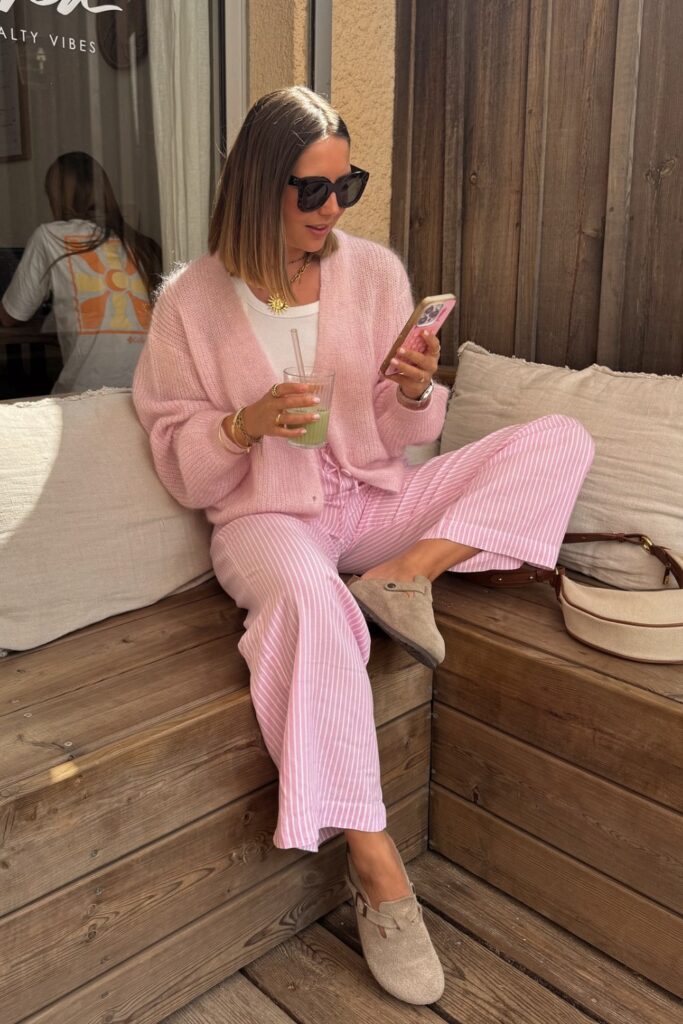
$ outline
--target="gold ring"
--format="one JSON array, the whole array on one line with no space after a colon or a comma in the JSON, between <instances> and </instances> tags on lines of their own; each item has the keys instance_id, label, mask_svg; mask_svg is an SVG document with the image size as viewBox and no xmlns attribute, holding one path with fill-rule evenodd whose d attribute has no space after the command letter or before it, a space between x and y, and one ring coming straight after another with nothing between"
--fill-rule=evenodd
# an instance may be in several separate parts
<instances>
[{"instance_id":1,"label":"gold ring","mask_svg":"<svg viewBox=\"0 0 683 1024\"><path fill-rule=\"evenodd\" d=\"M282 411L279 411L276 417L275 422L276 426L281 426L281 423L280 418L282 414Z\"/></svg>"},{"instance_id":2,"label":"gold ring","mask_svg":"<svg viewBox=\"0 0 683 1024\"><path fill-rule=\"evenodd\" d=\"M276 383L271 388L270 392L272 396L272 397L277 398L279 397L279 393L277 389L278 389L279 385L280 384Z\"/></svg>"},{"instance_id":3,"label":"gold ring","mask_svg":"<svg viewBox=\"0 0 683 1024\"><path fill-rule=\"evenodd\" d=\"M418 382L422 384L423 383L425 382L425 378L424 375L422 375L418 378Z\"/></svg>"}]
</instances>

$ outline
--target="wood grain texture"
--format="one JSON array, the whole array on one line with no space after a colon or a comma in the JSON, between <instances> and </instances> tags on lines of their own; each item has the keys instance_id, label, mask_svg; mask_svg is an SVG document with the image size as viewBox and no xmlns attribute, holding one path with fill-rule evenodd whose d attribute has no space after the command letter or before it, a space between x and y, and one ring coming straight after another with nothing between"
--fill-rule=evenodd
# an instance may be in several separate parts
<instances>
[{"instance_id":1,"label":"wood grain texture","mask_svg":"<svg viewBox=\"0 0 683 1024\"><path fill-rule=\"evenodd\" d=\"M412 142L414 101L415 35L416 0L396 0L396 37L394 108L394 135L393 139L390 240L391 246L407 260L409 249L410 225L410 200L412 157Z\"/></svg>"},{"instance_id":2,"label":"wood grain texture","mask_svg":"<svg viewBox=\"0 0 683 1024\"><path fill-rule=\"evenodd\" d=\"M444 70L447 53L445 29L447 5L444 0L434 0L428 4L416 4L414 60L414 110L412 120L412 137L409 198L409 247L406 255L415 297L437 294L441 291L442 271L443 206L444 188L444 133L445 103Z\"/></svg>"},{"instance_id":3,"label":"wood grain texture","mask_svg":"<svg viewBox=\"0 0 683 1024\"><path fill-rule=\"evenodd\" d=\"M539 1010L549 1014L546 1021L588 1021L609 1024L683 1024L683 1004L655 986L436 853L425 853L412 860L407 869L423 905L430 908L425 917L445 966L446 992L434 1009L447 1022L526 1024L538 1020ZM284 1024L291 1020L327 1021L343 1016L344 1024L365 1024L369 1020L383 1020L385 1007L402 1023L415 1020L414 1007L398 1004L377 987L368 990L369 975L352 955L361 956L354 909L349 899L313 925L205 994L162 1024L256 1024L249 1010L256 999L265 1023ZM259 988L244 979L246 972L258 978ZM331 937L335 936L349 949L346 954ZM375 1009L378 997L384 1001L371 1017L368 1008ZM280 999L289 1013L278 1007ZM368 1004L364 999L366 990L370 992Z\"/></svg>"},{"instance_id":4,"label":"wood grain texture","mask_svg":"<svg viewBox=\"0 0 683 1024\"><path fill-rule=\"evenodd\" d=\"M437 784L431 784L430 847L489 882L677 996L683 996L683 919L679 916L456 796Z\"/></svg>"},{"instance_id":5,"label":"wood grain texture","mask_svg":"<svg viewBox=\"0 0 683 1024\"><path fill-rule=\"evenodd\" d=\"M571 4L557 3L553 5L545 162L545 183L542 216L542 254L539 279L538 317L535 359L542 362L579 368L593 363L596 351L612 101L612 78L616 40L617 0L594 0Z\"/></svg>"},{"instance_id":6,"label":"wood grain texture","mask_svg":"<svg viewBox=\"0 0 683 1024\"><path fill-rule=\"evenodd\" d=\"M683 372L683 262L683 155L680 150L683 133L683 63L680 58L680 40L683 35L683 5L677 0L644 3L639 68L630 213L632 219L626 262L625 278L627 282L622 313L620 363L622 369L679 374Z\"/></svg>"},{"instance_id":7,"label":"wood grain texture","mask_svg":"<svg viewBox=\"0 0 683 1024\"><path fill-rule=\"evenodd\" d=\"M510 964L476 939L467 935L444 918L426 909L424 919L444 969L446 984L444 994L434 1006L447 1021L455 1020L459 1024L508 1024L512 1021L529 1024L588 1024L588 1018L561 998ZM346 902L324 917L324 925L360 953L361 949L357 934L354 909ZM300 937L306 942L308 930Z\"/></svg>"},{"instance_id":8,"label":"wood grain texture","mask_svg":"<svg viewBox=\"0 0 683 1024\"><path fill-rule=\"evenodd\" d=\"M256 723L248 691L242 690L180 714L172 721L149 727L143 732L44 772L11 790L0 805L0 848L5 886L0 891L2 912L13 909L97 868L275 779L276 772Z\"/></svg>"},{"instance_id":9,"label":"wood grain texture","mask_svg":"<svg viewBox=\"0 0 683 1024\"><path fill-rule=\"evenodd\" d=\"M464 115L466 91L467 43L467 5L463 3L447 3L444 10L445 58L444 137L444 171L442 176L443 198L443 229L441 241L441 291L455 293L458 304L440 332L441 361L446 364L455 364L457 348L460 342L460 296L462 273L462 225L465 130Z\"/></svg>"},{"instance_id":10,"label":"wood grain texture","mask_svg":"<svg viewBox=\"0 0 683 1024\"><path fill-rule=\"evenodd\" d=\"M683 1005L629 970L497 889L438 855L430 852L414 860L408 869L421 901L449 921L476 936L483 944L554 990L565 994L578 1008L608 1024L683 1024ZM345 904L324 918L325 923L338 917Z\"/></svg>"},{"instance_id":11,"label":"wood grain texture","mask_svg":"<svg viewBox=\"0 0 683 1024\"><path fill-rule=\"evenodd\" d=\"M191 604L195 601L218 595L227 597L214 576L179 593L161 599L153 604L134 609L97 621L49 642L28 652L11 652L3 663L0 678L4 677L4 672L14 661L44 651L48 651L60 646L68 644L84 636L108 630L121 624L131 623L137 620L157 615L160 606L167 610Z\"/></svg>"},{"instance_id":12,"label":"wood grain texture","mask_svg":"<svg viewBox=\"0 0 683 1024\"><path fill-rule=\"evenodd\" d=\"M271 846L278 810L277 784L271 784L111 864L30 904L19 911L0 918L0 948L21 950L20 962L0 961L0 1004L18 1020L110 968L302 857L301 850L281 851ZM378 732L383 795L387 805L393 804L429 783L430 704L383 725Z\"/></svg>"},{"instance_id":13,"label":"wood grain texture","mask_svg":"<svg viewBox=\"0 0 683 1024\"><path fill-rule=\"evenodd\" d=\"M168 658L158 658L154 662L73 690L29 706L29 710L17 710L0 718L0 778L5 789L64 764L69 755L86 756L104 747L134 735L152 724L169 721L186 709L247 687L249 676L246 664L237 650L237 643L241 634L233 634L179 651L171 651ZM109 663L105 651L102 664Z\"/></svg>"},{"instance_id":14,"label":"wood grain texture","mask_svg":"<svg viewBox=\"0 0 683 1024\"><path fill-rule=\"evenodd\" d=\"M432 779L464 799L514 825L679 913L683 913L683 816L606 781L490 727L437 703L434 716Z\"/></svg>"},{"instance_id":15,"label":"wood grain texture","mask_svg":"<svg viewBox=\"0 0 683 1024\"><path fill-rule=\"evenodd\" d=\"M619 4L612 109L606 217L600 300L599 329L597 343L597 360L601 365L618 366L621 360L623 311L628 283L626 276L628 246L631 223L630 215L633 171L633 158L644 0L622 0Z\"/></svg>"},{"instance_id":16,"label":"wood grain texture","mask_svg":"<svg viewBox=\"0 0 683 1024\"><path fill-rule=\"evenodd\" d=\"M551 44L554 0L530 0L529 15L529 42L526 91L523 168L519 257L517 277L517 292L514 355L529 360L535 359L538 318L539 280L542 252L542 212L544 203Z\"/></svg>"},{"instance_id":17,"label":"wood grain texture","mask_svg":"<svg viewBox=\"0 0 683 1024\"><path fill-rule=\"evenodd\" d=\"M626 683L669 700L683 703L683 673L675 666L634 662L595 650L569 637L564 628L562 616L553 589L546 585L534 585L508 589L487 588L468 580L466 575L445 574L434 583L434 597L439 613L470 624L502 638L515 638L523 641L525 646L533 650L555 654L570 666L593 670L611 679Z\"/></svg>"},{"instance_id":18,"label":"wood grain texture","mask_svg":"<svg viewBox=\"0 0 683 1024\"><path fill-rule=\"evenodd\" d=\"M677 0L582 0L572 4L549 0L469 0L423 4L404 0L398 7L416 45L402 47L402 59L413 62L402 88L402 106L411 113L412 163L404 154L409 139L399 118L402 158L394 164L395 226L391 237L408 262L418 292L429 291L441 273L442 287L454 290L461 300L458 321L452 319L443 332L445 358L455 362L455 342L471 338L492 351L578 368L597 360L616 369L680 374L683 370L683 253L679 244L683 220L683 177L679 141L683 132L683 110L675 98L683 93L683 69L676 48L683 32L683 8ZM406 233L406 206L412 211ZM446 83L445 102L439 84ZM441 134L445 146L433 142Z\"/></svg>"},{"instance_id":19,"label":"wood grain texture","mask_svg":"<svg viewBox=\"0 0 683 1024\"><path fill-rule=\"evenodd\" d=\"M4 884L0 891L0 912L7 912L109 862L273 780L277 773L265 748L251 705L246 667L237 657L234 638L218 640L120 676L114 688L106 680L92 688L84 687L62 699L37 705L38 725L26 743L24 732L17 734L10 753L27 767L24 779L0 779L0 861ZM373 634L370 666L376 726L430 700L432 674L387 637ZM56 742L68 737L67 727L76 730L72 749ZM212 696L211 691L222 687L226 696ZM40 723L50 715L50 731ZM156 685L151 688L149 672L155 673ZM189 700L204 691L205 700ZM234 673L226 676L226 666L233 665ZM99 699L109 710L109 716L100 708ZM241 686L231 695L232 682ZM196 678L201 667L206 677Z\"/></svg>"},{"instance_id":20,"label":"wood grain texture","mask_svg":"<svg viewBox=\"0 0 683 1024\"><path fill-rule=\"evenodd\" d=\"M409 1006L391 997L377 985L361 956L319 924L314 924L293 939L277 947L265 956L244 968L244 975L298 1020L298 1024L318 1024L340 1016L349 1021L381 1021L387 1024L403 1024L407 1022L439 1024L440 1017L429 1007Z\"/></svg>"},{"instance_id":21,"label":"wood grain texture","mask_svg":"<svg viewBox=\"0 0 683 1024\"><path fill-rule=\"evenodd\" d=\"M435 697L445 704L675 810L683 811L683 705L676 699L655 694L629 682L633 671L642 670L644 679L679 694L682 681L677 666L642 666L596 652L566 638L563 627L543 614L544 605L448 579L434 586L436 617L446 640L447 657L436 676ZM576 648L575 656L564 657L565 640Z\"/></svg>"},{"instance_id":22,"label":"wood grain texture","mask_svg":"<svg viewBox=\"0 0 683 1024\"><path fill-rule=\"evenodd\" d=\"M438 672L435 693L440 701L523 740L679 812L683 809L683 789L680 708L636 691L624 694L621 686L585 672L574 672L553 656L531 658L496 641L483 645L478 634L462 629L449 632L449 642L458 637L460 673Z\"/></svg>"},{"instance_id":23,"label":"wood grain texture","mask_svg":"<svg viewBox=\"0 0 683 1024\"><path fill-rule=\"evenodd\" d=\"M155 663L196 648L214 640L235 635L241 630L244 614L227 595L220 593L178 603L180 596L160 602L144 615L123 616L98 624L99 629L89 628L32 651L16 654L0 662L0 717L34 710L39 703L77 693L108 680L112 689L118 685L118 678L135 669L151 668ZM189 700L193 699L193 691L190 687ZM201 680L194 684L201 689Z\"/></svg>"},{"instance_id":24,"label":"wood grain texture","mask_svg":"<svg viewBox=\"0 0 683 1024\"><path fill-rule=\"evenodd\" d=\"M86 1024L132 1020L137 1024L156 1024L231 974L320 917L346 898L344 837L337 837L325 844L317 854L309 854L292 865L155 944L53 1004L24 1019L23 1024L64 1024L65 1020ZM388 827L407 861L425 850L427 825L426 791L419 791L390 808Z\"/></svg>"},{"instance_id":25,"label":"wood grain texture","mask_svg":"<svg viewBox=\"0 0 683 1024\"><path fill-rule=\"evenodd\" d=\"M225 980L187 1006L177 1011L165 1020L163 1024L287 1024L294 1020L253 984L241 972L237 972Z\"/></svg>"},{"instance_id":26,"label":"wood grain texture","mask_svg":"<svg viewBox=\"0 0 683 1024\"><path fill-rule=\"evenodd\" d=\"M492 351L507 355L512 354L514 346L524 141L529 15L527 3L501 3L496 0L470 0L467 4L467 65L466 70L464 174L463 179L462 275L460 317L460 338L473 340Z\"/></svg>"}]
</instances>

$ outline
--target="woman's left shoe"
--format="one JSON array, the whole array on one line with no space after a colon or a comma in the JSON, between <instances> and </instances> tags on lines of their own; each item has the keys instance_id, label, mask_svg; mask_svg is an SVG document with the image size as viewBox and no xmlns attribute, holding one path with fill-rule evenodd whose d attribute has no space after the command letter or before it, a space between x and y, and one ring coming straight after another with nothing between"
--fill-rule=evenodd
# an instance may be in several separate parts
<instances>
[{"instance_id":1,"label":"woman's left shoe","mask_svg":"<svg viewBox=\"0 0 683 1024\"><path fill-rule=\"evenodd\" d=\"M445 981L442 967L423 920L422 906L417 901L414 887L402 867L412 895L395 900L380 902L378 912L372 908L347 850L347 881L353 895L359 935L367 965L378 983L388 992L400 1000L417 1005L431 1004L438 1000L444 991Z\"/></svg>"},{"instance_id":2,"label":"woman's left shoe","mask_svg":"<svg viewBox=\"0 0 683 1024\"><path fill-rule=\"evenodd\" d=\"M411 582L376 579L364 579L355 576L348 580L347 585L364 614L382 628L386 633L405 647L413 657L432 670L445 659L445 642L436 625L433 611L431 581L426 577L417 574Z\"/></svg>"}]
</instances>

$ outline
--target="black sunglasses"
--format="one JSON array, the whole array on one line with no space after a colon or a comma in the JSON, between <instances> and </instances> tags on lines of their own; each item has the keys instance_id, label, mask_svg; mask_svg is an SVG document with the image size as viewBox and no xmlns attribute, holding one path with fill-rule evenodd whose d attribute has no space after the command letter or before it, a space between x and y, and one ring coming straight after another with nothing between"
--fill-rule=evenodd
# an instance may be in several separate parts
<instances>
[{"instance_id":1,"label":"black sunglasses","mask_svg":"<svg viewBox=\"0 0 683 1024\"><path fill-rule=\"evenodd\" d=\"M358 202L363 193L369 177L369 172L352 165L351 173L342 176L333 183L328 178L315 176L300 178L291 175L287 183L298 188L297 206L302 212L310 212L318 209L323 206L331 194L335 194L340 207L347 208Z\"/></svg>"}]
</instances>

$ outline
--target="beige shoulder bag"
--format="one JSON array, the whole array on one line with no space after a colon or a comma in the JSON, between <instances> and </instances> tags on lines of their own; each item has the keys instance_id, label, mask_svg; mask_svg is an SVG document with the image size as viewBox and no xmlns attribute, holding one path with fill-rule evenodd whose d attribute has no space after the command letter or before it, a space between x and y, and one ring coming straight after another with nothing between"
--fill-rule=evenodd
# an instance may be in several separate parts
<instances>
[{"instance_id":1,"label":"beige shoulder bag","mask_svg":"<svg viewBox=\"0 0 683 1024\"><path fill-rule=\"evenodd\" d=\"M683 560L672 552L655 544L646 536L638 534L566 534L563 543L574 543L603 540L638 544L664 566L664 584L672 574L679 588L652 591L624 590L587 585L568 578L563 567L559 566L552 570L531 567L508 571L472 573L466 575L490 586L516 586L533 582L548 582L553 586L560 604L567 632L576 639L594 648L631 660L661 663L683 663Z\"/></svg>"}]
</instances>

